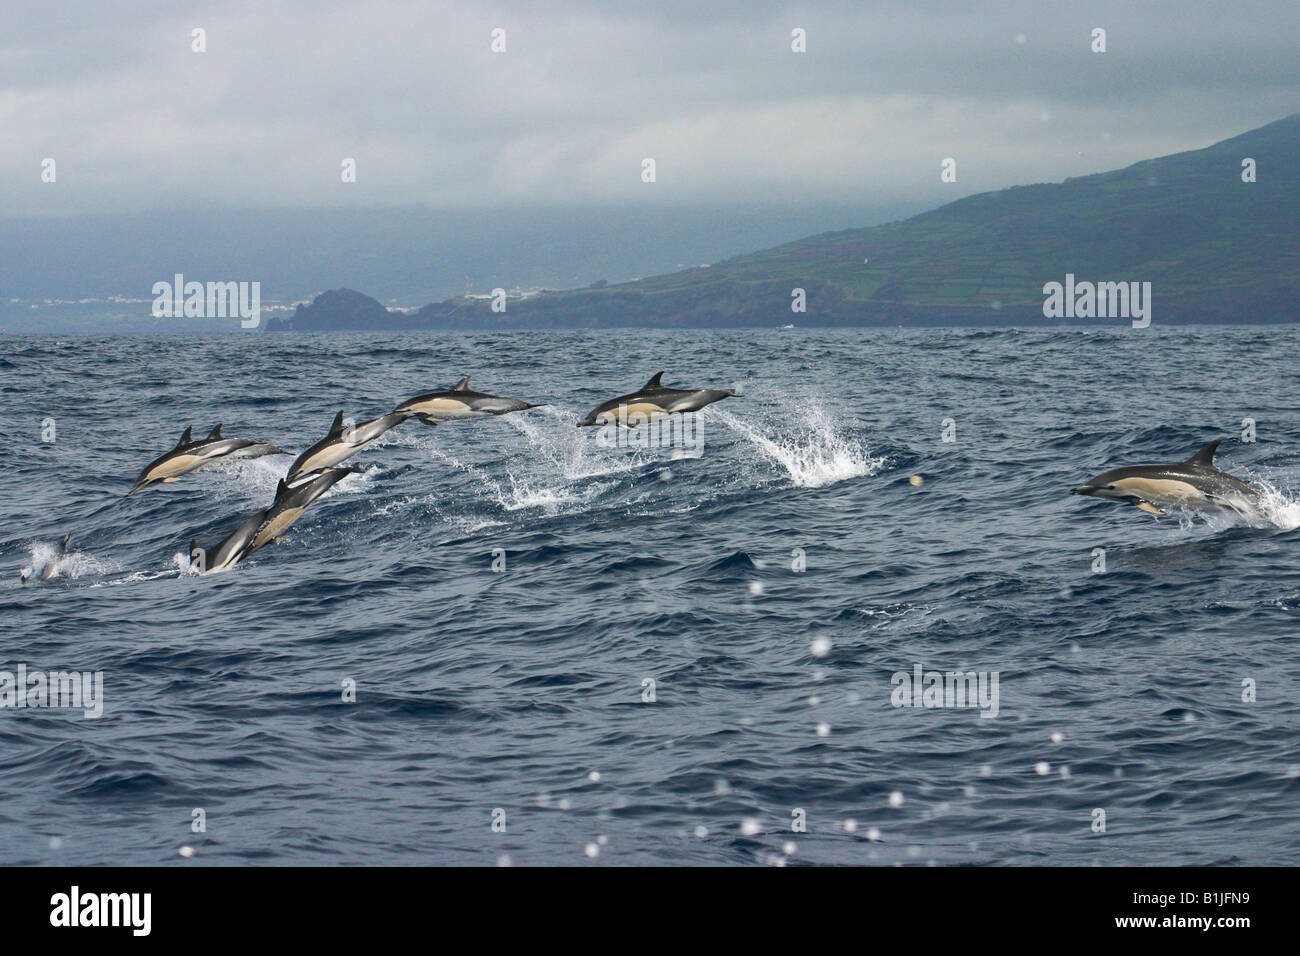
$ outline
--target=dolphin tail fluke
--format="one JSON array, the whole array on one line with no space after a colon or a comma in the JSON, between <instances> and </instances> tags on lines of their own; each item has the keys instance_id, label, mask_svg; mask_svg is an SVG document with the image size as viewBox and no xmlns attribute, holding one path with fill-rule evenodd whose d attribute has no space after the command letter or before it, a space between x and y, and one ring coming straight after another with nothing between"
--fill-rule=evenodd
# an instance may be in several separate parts
<instances>
[{"instance_id":1,"label":"dolphin tail fluke","mask_svg":"<svg viewBox=\"0 0 1300 956\"><path fill-rule=\"evenodd\" d=\"M62 539L57 551L57 557L62 557L66 554L67 548L70 538L70 533Z\"/></svg>"},{"instance_id":2,"label":"dolphin tail fluke","mask_svg":"<svg viewBox=\"0 0 1300 956\"><path fill-rule=\"evenodd\" d=\"M1223 439L1216 439L1203 447L1188 460L1187 463L1207 467L1212 467L1215 453L1222 440Z\"/></svg>"}]
</instances>

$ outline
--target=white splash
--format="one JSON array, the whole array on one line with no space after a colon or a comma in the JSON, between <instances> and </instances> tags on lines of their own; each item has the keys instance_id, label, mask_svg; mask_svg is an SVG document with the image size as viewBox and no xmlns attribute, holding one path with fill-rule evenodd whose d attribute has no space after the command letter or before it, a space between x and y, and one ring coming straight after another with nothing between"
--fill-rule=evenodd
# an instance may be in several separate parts
<instances>
[{"instance_id":1,"label":"white splash","mask_svg":"<svg viewBox=\"0 0 1300 956\"><path fill-rule=\"evenodd\" d=\"M33 581L44 570L51 561L57 562L57 577L72 579L88 576L100 576L121 571L121 566L116 563L100 559L88 553L70 549L63 557L58 557L58 545L51 543L33 542L30 547L31 564L20 573Z\"/></svg>"},{"instance_id":2,"label":"white splash","mask_svg":"<svg viewBox=\"0 0 1300 956\"><path fill-rule=\"evenodd\" d=\"M505 421L516 429L532 448L533 452L549 463L555 472L567 481L573 481L632 471L645 463L646 457L640 454L614 450L598 445L594 438L595 429L585 430L576 428L576 418L548 405L545 411L552 420L546 427L522 414L506 416Z\"/></svg>"},{"instance_id":3,"label":"white splash","mask_svg":"<svg viewBox=\"0 0 1300 956\"><path fill-rule=\"evenodd\" d=\"M1258 500L1235 502L1236 510L1198 511L1183 509L1175 509L1181 531L1191 530L1199 517L1213 533L1233 527L1267 528L1290 531L1300 527L1300 500L1292 497L1269 480L1250 473L1247 480L1259 490Z\"/></svg>"},{"instance_id":4,"label":"white splash","mask_svg":"<svg viewBox=\"0 0 1300 956\"><path fill-rule=\"evenodd\" d=\"M885 457L873 457L857 442L842 435L825 409L815 403L804 403L799 406L803 417L802 423L792 430L788 426L766 427L756 426L718 408L711 416L752 444L759 454L783 468L795 487L820 487L847 479L875 474L885 463Z\"/></svg>"}]
</instances>

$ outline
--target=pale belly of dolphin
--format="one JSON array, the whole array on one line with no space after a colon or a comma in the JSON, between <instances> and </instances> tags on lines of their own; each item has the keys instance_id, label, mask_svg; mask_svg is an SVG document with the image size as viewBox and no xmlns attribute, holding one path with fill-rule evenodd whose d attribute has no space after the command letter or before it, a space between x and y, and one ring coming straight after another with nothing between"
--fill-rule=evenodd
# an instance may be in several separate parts
<instances>
[{"instance_id":1,"label":"pale belly of dolphin","mask_svg":"<svg viewBox=\"0 0 1300 956\"><path fill-rule=\"evenodd\" d=\"M337 442L326 447L317 452L304 461L296 471L301 474L332 466L341 462L357 452L369 442L353 444L342 442Z\"/></svg>"},{"instance_id":2,"label":"pale belly of dolphin","mask_svg":"<svg viewBox=\"0 0 1300 956\"><path fill-rule=\"evenodd\" d=\"M299 508L291 508L281 512L258 531L251 544L251 549L257 549L279 536L301 517L305 509Z\"/></svg>"},{"instance_id":3,"label":"pale belly of dolphin","mask_svg":"<svg viewBox=\"0 0 1300 956\"><path fill-rule=\"evenodd\" d=\"M1133 477L1119 480L1113 483L1117 490L1128 492L1153 503L1194 507L1206 505L1210 503L1201 490L1190 483L1175 479L1161 479Z\"/></svg>"},{"instance_id":4,"label":"pale belly of dolphin","mask_svg":"<svg viewBox=\"0 0 1300 956\"><path fill-rule=\"evenodd\" d=\"M481 416L487 413L472 409L467 403L454 399L442 397L410 403L402 407L402 411L412 412L418 415L439 420Z\"/></svg>"},{"instance_id":5,"label":"pale belly of dolphin","mask_svg":"<svg viewBox=\"0 0 1300 956\"><path fill-rule=\"evenodd\" d=\"M646 421L661 417L668 414L664 408L652 402L637 402L605 411L598 416L597 421L603 423L615 421L625 425L629 420Z\"/></svg>"},{"instance_id":6,"label":"pale belly of dolphin","mask_svg":"<svg viewBox=\"0 0 1300 956\"><path fill-rule=\"evenodd\" d=\"M145 477L148 481L161 480L177 477L197 468L205 462L205 457L189 454L185 454L170 458L151 469Z\"/></svg>"}]
</instances>

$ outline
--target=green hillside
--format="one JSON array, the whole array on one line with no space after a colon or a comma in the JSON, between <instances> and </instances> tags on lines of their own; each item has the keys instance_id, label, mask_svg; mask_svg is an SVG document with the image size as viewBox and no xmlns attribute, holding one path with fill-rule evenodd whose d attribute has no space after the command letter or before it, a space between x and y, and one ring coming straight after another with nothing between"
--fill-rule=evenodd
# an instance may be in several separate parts
<instances>
[{"instance_id":1,"label":"green hillside","mask_svg":"<svg viewBox=\"0 0 1300 956\"><path fill-rule=\"evenodd\" d=\"M509 305L506 314L492 313L484 304L455 300L430 305L395 322L402 327L549 327L627 325L688 326L943 324L1042 322L1043 285L1072 273L1080 280L1152 282L1155 322L1295 321L1294 303L1300 291L1300 171L1300 118L1300 113L1209 147L1141 162L1120 170L1049 184L1015 187L968 197L904 221L821 235L687 271L599 288L545 294ZM807 313L791 313L791 289L806 289ZM1242 181L1242 160L1255 159L1257 182ZM294 327L313 327L308 313Z\"/></svg>"}]
</instances>

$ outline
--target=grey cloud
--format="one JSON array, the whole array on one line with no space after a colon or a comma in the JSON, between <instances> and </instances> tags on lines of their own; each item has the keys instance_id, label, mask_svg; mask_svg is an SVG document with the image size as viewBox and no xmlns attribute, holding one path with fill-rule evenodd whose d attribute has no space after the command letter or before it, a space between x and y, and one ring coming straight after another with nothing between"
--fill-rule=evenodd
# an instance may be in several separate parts
<instances>
[{"instance_id":1,"label":"grey cloud","mask_svg":"<svg viewBox=\"0 0 1300 956\"><path fill-rule=\"evenodd\" d=\"M942 201L976 190L1087 173L1215 141L1300 109L1300 67L1294 54L1300 5L1287 3L1069 3L684 3L673 1L616 11L596 3L367 3L216 4L179 12L172 4L26 6L14 12L0 43L0 207L13 214L78 213L144 208L422 203L463 207L627 201ZM642 156L656 158L660 182L648 187L638 179ZM1091 54L1088 33L1098 25L1108 31L1109 53ZM39 163L46 155L58 161L58 184L39 183ZM939 184L938 162L958 158L958 184ZM208 30L208 53L189 52L189 29ZM807 29L809 53L789 52L789 30ZM505 27L510 51L490 53L489 30ZM358 160L359 182L339 182L342 157Z\"/></svg>"}]
</instances>

